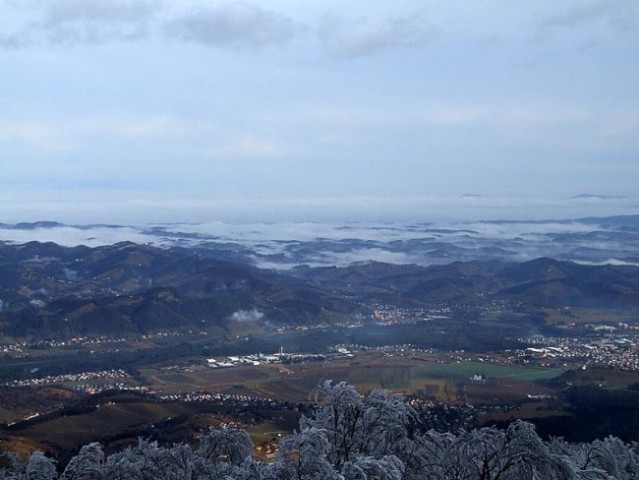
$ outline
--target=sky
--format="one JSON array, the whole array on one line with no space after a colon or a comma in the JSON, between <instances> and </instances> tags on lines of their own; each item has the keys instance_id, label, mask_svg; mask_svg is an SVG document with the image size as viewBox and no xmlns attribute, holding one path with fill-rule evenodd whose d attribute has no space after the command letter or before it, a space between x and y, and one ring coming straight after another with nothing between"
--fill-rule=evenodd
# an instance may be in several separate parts
<instances>
[{"instance_id":1,"label":"sky","mask_svg":"<svg viewBox=\"0 0 639 480\"><path fill-rule=\"evenodd\" d=\"M108 222L307 221L366 221L522 218L558 218L639 213L639 3L635 0L397 0L390 2L331 0L232 2L193 0L0 0L0 222L51 220L82 223Z\"/></svg>"}]
</instances>

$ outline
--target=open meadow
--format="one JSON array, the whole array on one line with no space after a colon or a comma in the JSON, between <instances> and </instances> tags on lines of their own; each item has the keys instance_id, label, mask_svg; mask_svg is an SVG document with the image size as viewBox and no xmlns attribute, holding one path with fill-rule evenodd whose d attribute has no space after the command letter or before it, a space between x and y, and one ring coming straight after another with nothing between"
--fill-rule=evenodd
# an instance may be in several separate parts
<instances>
[{"instance_id":1,"label":"open meadow","mask_svg":"<svg viewBox=\"0 0 639 480\"><path fill-rule=\"evenodd\" d=\"M170 442L186 438L194 439L211 426L232 425L248 429L259 455L268 456L279 437L291 432L297 425L301 413L315 402L313 393L316 386L326 380L354 384L362 394L380 387L427 401L455 404L466 403L475 405L479 424L523 418L531 419L571 415L562 409L561 394L569 385L599 385L606 388L626 390L639 381L637 374L603 370L569 371L563 368L550 368L506 363L503 357L471 356L459 361L449 353L372 349L347 357L291 364L269 364L216 368L209 367L204 358L190 358L178 367L169 367L165 364L148 365L124 382L136 388L145 387L147 394L119 392L84 396L78 407L42 415L0 430L4 448L10 446L27 450L35 447L63 455L90 441L100 441L109 449L136 442L138 437ZM26 416L25 408L18 408L14 403L0 405L0 413L7 420ZM58 391L49 386L41 391L71 398L74 386L71 381ZM33 389L28 395L37 395L38 389ZM39 406L30 399L34 410Z\"/></svg>"}]
</instances>

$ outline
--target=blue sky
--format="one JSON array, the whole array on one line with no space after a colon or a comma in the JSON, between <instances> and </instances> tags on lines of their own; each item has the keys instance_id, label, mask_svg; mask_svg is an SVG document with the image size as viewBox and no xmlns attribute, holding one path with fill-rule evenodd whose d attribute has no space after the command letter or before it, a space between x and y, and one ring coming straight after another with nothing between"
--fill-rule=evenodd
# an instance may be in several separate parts
<instances>
[{"instance_id":1,"label":"blue sky","mask_svg":"<svg viewBox=\"0 0 639 480\"><path fill-rule=\"evenodd\" d=\"M52 219L70 222L111 222L305 220L424 220L446 218L535 218L639 213L637 187L639 173L639 3L633 0L495 1L428 0L383 2L291 1L238 2L143 0L0 0L0 221Z\"/></svg>"}]
</instances>

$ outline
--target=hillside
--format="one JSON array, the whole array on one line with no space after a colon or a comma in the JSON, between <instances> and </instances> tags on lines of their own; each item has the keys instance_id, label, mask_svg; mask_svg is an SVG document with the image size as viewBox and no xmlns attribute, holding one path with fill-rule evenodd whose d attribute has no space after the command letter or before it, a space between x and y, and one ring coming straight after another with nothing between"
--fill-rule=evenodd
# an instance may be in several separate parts
<instances>
[{"instance_id":1,"label":"hillside","mask_svg":"<svg viewBox=\"0 0 639 480\"><path fill-rule=\"evenodd\" d=\"M328 322L343 319L359 310L357 306L322 290L290 278L244 265L203 258L195 252L167 250L127 242L93 249L84 247L66 248L50 243L31 243L16 246L2 245L0 249L0 324L3 334L14 337L65 338L76 335L146 333L161 329L207 329L213 326L225 328L235 312L257 312L256 317L272 324L294 324L315 321Z\"/></svg>"},{"instance_id":2,"label":"hillside","mask_svg":"<svg viewBox=\"0 0 639 480\"><path fill-rule=\"evenodd\" d=\"M250 265L211 258L191 249L166 249L126 242L93 248L80 246L69 248L50 243L31 242L21 245L0 245L0 331L4 337L41 339L70 337L97 334L102 335L141 334L162 330L230 332L237 323L255 323L263 330L279 326L312 325L345 321L358 314L366 315L377 304L410 307L451 306L474 309L504 302L538 308L571 306L580 307L633 309L639 307L639 266L588 266L545 258L522 263L494 261L457 262L429 267L378 263L357 264L346 267L299 267L285 272L259 269Z\"/></svg>"},{"instance_id":3,"label":"hillside","mask_svg":"<svg viewBox=\"0 0 639 480\"><path fill-rule=\"evenodd\" d=\"M403 304L422 304L451 303L470 305L484 305L492 301L521 302L532 306L555 307L565 305L585 307L614 308L639 308L639 266L588 266L546 258L541 258L529 262L515 263L492 261L455 262L447 265L426 267L373 263L342 268L297 268L295 274L320 287L353 295L362 300L394 301Z\"/></svg>"}]
</instances>

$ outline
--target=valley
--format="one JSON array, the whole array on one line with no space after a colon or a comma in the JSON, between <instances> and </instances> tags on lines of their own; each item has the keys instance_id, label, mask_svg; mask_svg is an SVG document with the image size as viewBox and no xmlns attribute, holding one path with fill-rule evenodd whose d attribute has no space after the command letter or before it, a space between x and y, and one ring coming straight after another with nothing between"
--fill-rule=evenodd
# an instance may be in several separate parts
<instances>
[{"instance_id":1,"label":"valley","mask_svg":"<svg viewBox=\"0 0 639 480\"><path fill-rule=\"evenodd\" d=\"M259 268L242 258L219 259L219 245L194 248L159 247L128 242L92 247L65 247L51 243L5 244L0 244L0 449L28 452L39 448L64 461L86 442L99 441L110 451L135 443L139 436L165 442L193 441L211 426L231 425L247 429L258 454L267 458L277 449L278 437L292 433L301 415L315 407L314 390L323 380L345 381L365 393L380 388L402 393L435 427L501 425L520 418L534 422L541 436L561 435L579 442L614 433L627 441L638 439L639 409L635 400L639 383L639 267L623 264L587 265L544 257L518 263L501 259L460 261L427 266L368 262L339 267L299 265L287 270ZM621 404L623 423L612 419Z\"/></svg>"},{"instance_id":2,"label":"valley","mask_svg":"<svg viewBox=\"0 0 639 480\"><path fill-rule=\"evenodd\" d=\"M633 397L633 390L639 383L639 370L607 364L590 350L587 357L575 347L599 341L603 352L613 359L636 351L637 334L622 332L633 344L629 346L619 344L620 335L604 332L588 338L565 340L561 344L549 336L543 350L540 337L521 339L517 349L445 349L402 344L380 346L340 343L322 350L319 343L314 343L316 354L298 355L287 348L281 355L276 347L267 355L256 354L249 357L260 365L246 365L246 359L236 353L247 349L243 338L216 351L201 337L179 337L184 343L167 348L149 343L146 356L135 348L137 363L127 363L126 369L95 371L35 378L10 381L0 388L0 420L6 424L0 431L6 449L19 445L44 448L53 455L63 458L85 443L96 440L113 449L136 442L139 436L167 442L193 438L212 425L230 424L247 429L258 452L276 449L277 435L290 434L301 414L314 406L312 391L324 380L344 381L357 386L362 393L381 388L402 393L417 405L450 410L446 425L455 420L473 426L499 423L523 417L536 423L540 432L571 433L560 422L573 416L574 388L592 387ZM45 355L23 356L24 352L12 360L34 364L46 358L54 365L59 353L52 346ZM403 339L402 325L383 326L381 337L390 343L394 332ZM333 341L357 334L357 329L335 329L325 331ZM86 362L74 363L62 358L56 368L86 368ZM92 348L93 356L99 359L95 344L77 345L74 358L83 358L82 348ZM302 344L309 331L291 333L289 338ZM615 433L627 439L635 437L625 429L617 429ZM126 354L126 342L120 358L135 358ZM105 351L104 363L112 357ZM409 326L424 326L423 321ZM170 344L171 337L161 337ZM607 410L598 410L599 417Z\"/></svg>"}]
</instances>

